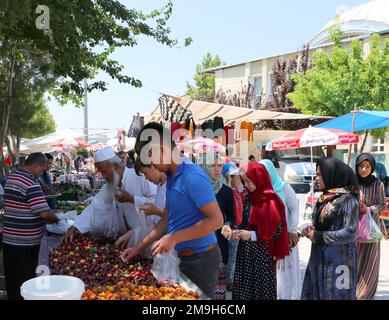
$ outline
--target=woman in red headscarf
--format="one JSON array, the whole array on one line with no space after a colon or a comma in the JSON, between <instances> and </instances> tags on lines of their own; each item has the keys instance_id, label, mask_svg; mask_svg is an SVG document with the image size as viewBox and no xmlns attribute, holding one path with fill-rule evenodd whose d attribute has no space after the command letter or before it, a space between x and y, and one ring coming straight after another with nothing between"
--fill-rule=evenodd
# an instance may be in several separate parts
<instances>
[{"instance_id":1,"label":"woman in red headscarf","mask_svg":"<svg viewBox=\"0 0 389 320\"><path fill-rule=\"evenodd\" d=\"M242 230L233 231L233 239L240 239L237 255L234 279L233 294L232 298L235 300L277 300L276 271L276 261L282 259L289 254L289 245L284 204L277 194L273 190L269 175L265 167L261 164L253 162L248 164L244 169L246 173L242 175L242 180L249 193L251 202L251 206L245 206L243 216Z\"/></svg>"}]
</instances>

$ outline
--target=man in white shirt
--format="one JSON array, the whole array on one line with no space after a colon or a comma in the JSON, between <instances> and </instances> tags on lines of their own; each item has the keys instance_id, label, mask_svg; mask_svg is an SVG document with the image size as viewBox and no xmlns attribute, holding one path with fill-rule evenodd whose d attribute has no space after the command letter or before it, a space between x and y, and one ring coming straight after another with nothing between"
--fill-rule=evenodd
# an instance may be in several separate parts
<instances>
[{"instance_id":1,"label":"man in white shirt","mask_svg":"<svg viewBox=\"0 0 389 320\"><path fill-rule=\"evenodd\" d=\"M137 227L139 219L139 211L136 206L137 203L143 204L147 202L154 202L156 195L156 186L149 182L142 176L138 176L133 169L128 169L125 165L115 153L112 148L108 147L97 151L95 155L95 164L96 168L102 175L107 182L96 196L93 201L99 200L102 203L109 203L113 200L116 207L116 213L122 218L124 218L127 230ZM65 236L65 242L73 240L76 234L84 234L89 232L93 232L94 225L92 220L98 220L98 223L102 225L110 218L109 214L114 214L115 212L103 212L104 216L96 218L93 211L93 202L91 203L77 219L72 227L70 228Z\"/></svg>"}]
</instances>

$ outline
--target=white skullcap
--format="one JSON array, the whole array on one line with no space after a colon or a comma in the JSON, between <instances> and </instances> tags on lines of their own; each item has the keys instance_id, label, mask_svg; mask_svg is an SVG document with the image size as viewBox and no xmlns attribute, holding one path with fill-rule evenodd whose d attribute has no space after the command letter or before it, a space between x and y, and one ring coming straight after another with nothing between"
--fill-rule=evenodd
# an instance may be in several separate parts
<instances>
[{"instance_id":1,"label":"white skullcap","mask_svg":"<svg viewBox=\"0 0 389 320\"><path fill-rule=\"evenodd\" d=\"M99 150L95 152L94 159L95 163L97 163L109 160L114 158L116 155L114 151L111 147L106 147L104 148Z\"/></svg>"}]
</instances>

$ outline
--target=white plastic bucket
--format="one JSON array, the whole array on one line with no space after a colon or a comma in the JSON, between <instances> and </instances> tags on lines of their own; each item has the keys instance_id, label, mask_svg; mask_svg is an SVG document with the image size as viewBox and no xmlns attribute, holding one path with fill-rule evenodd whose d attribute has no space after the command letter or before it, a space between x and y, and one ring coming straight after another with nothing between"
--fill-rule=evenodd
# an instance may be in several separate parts
<instances>
[{"instance_id":1,"label":"white plastic bucket","mask_svg":"<svg viewBox=\"0 0 389 320\"><path fill-rule=\"evenodd\" d=\"M21 287L21 294L25 300L81 300L82 295L85 290L84 282L80 279L75 277L60 275L52 275L50 276L42 276L34 278L23 283Z\"/></svg>"}]
</instances>

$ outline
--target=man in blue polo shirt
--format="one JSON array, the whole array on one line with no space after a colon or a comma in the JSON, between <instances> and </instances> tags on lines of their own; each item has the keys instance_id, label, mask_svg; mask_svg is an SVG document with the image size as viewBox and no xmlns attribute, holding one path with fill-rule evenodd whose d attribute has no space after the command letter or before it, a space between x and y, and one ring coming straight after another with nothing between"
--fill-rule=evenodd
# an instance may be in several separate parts
<instances>
[{"instance_id":1,"label":"man in blue polo shirt","mask_svg":"<svg viewBox=\"0 0 389 320\"><path fill-rule=\"evenodd\" d=\"M166 206L162 218L152 231L140 242L135 246L124 251L122 259L127 260L139 253L156 241L152 248L153 255L167 252L175 248L180 258L180 270L200 288L205 293L212 299L217 281L219 266L221 262L221 255L214 232L223 226L223 217L213 192L212 186L209 178L201 168L189 161L184 161L171 138L170 131L158 123L150 123L143 127L137 139L135 150L143 163L151 163L159 170L166 173L167 181Z\"/></svg>"}]
</instances>

